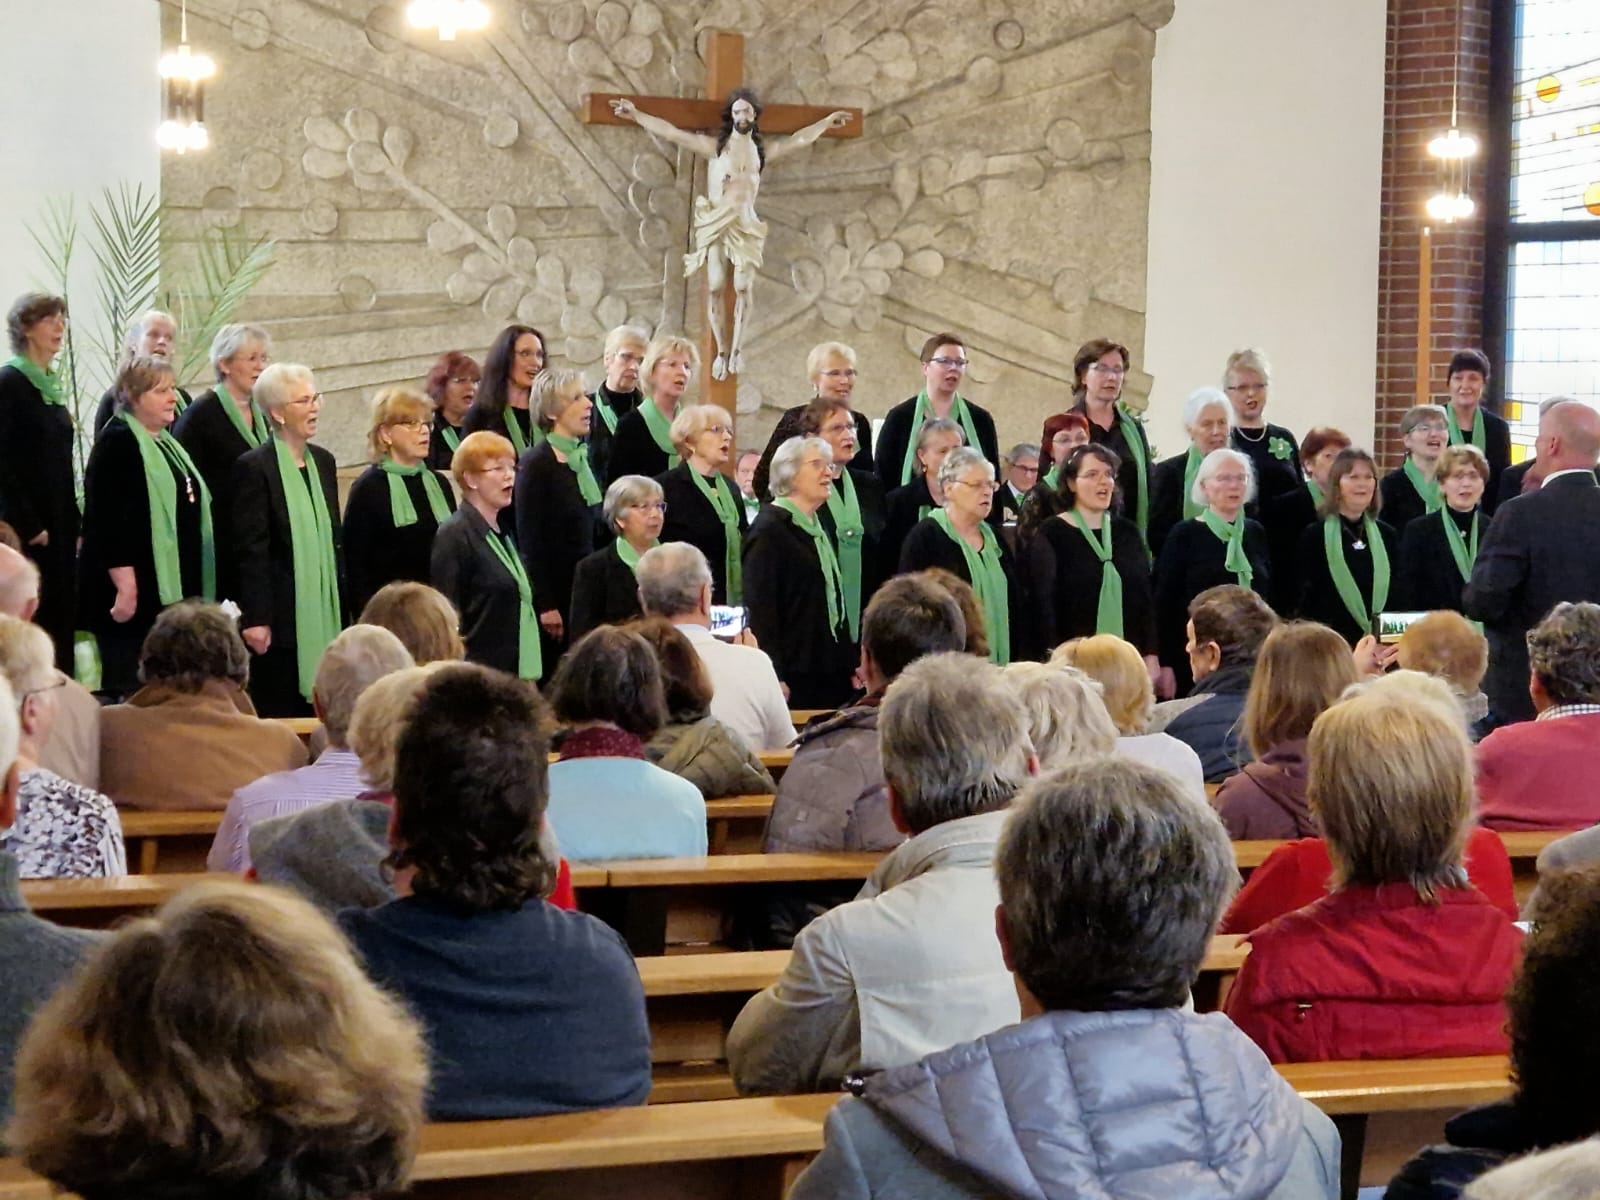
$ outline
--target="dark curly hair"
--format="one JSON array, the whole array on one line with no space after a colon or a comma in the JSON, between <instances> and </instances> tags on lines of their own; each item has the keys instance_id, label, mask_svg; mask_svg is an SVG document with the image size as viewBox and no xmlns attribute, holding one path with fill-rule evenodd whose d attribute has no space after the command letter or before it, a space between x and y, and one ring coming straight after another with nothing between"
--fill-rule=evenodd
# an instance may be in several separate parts
<instances>
[{"instance_id":1,"label":"dark curly hair","mask_svg":"<svg viewBox=\"0 0 1600 1200\"><path fill-rule=\"evenodd\" d=\"M757 150L760 167L764 169L766 159L763 138L759 130L759 121L764 108L753 89L739 87L730 91L721 111L721 125L716 148L719 155L723 152L734 130L732 111L734 104L741 99L747 101L754 110L754 123L749 134Z\"/></svg>"},{"instance_id":2,"label":"dark curly hair","mask_svg":"<svg viewBox=\"0 0 1600 1200\"><path fill-rule=\"evenodd\" d=\"M1074 448L1062 463L1059 471L1056 488L1052 490L1041 482L1024 497L1017 536L1024 542L1042 527L1049 519L1068 511L1075 506L1076 498L1069 484L1074 483L1087 458L1096 458L1109 468L1114 479L1120 467L1121 459L1114 451L1100 444L1088 443ZM1121 497L1118 492L1113 498L1113 505Z\"/></svg>"},{"instance_id":3,"label":"dark curly hair","mask_svg":"<svg viewBox=\"0 0 1600 1200\"><path fill-rule=\"evenodd\" d=\"M399 846L387 860L394 869L414 868L413 892L473 912L514 909L549 890L555 865L541 855L539 840L548 798L549 709L532 685L477 664L453 664L437 670L417 698L397 745L393 829Z\"/></svg>"},{"instance_id":4,"label":"dark curly hair","mask_svg":"<svg viewBox=\"0 0 1600 1200\"><path fill-rule=\"evenodd\" d=\"M229 681L244 689L248 685L250 657L235 622L218 605L195 601L182 601L162 610L142 643L138 672L141 684L162 684L184 693L197 693L211 680Z\"/></svg>"}]
</instances>

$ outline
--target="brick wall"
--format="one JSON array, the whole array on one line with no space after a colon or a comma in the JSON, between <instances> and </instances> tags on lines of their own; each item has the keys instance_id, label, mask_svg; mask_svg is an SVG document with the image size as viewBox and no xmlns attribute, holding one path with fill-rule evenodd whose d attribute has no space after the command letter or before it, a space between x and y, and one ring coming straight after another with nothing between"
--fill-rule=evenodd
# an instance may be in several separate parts
<instances>
[{"instance_id":1,"label":"brick wall","mask_svg":"<svg viewBox=\"0 0 1600 1200\"><path fill-rule=\"evenodd\" d=\"M1443 398L1448 360L1454 349L1483 345L1484 232L1483 152L1474 162L1472 193L1480 208L1473 218L1450 227L1430 223L1424 207L1436 184L1434 161L1427 153L1427 142L1448 127L1458 18L1455 0L1389 0L1380 235L1375 451L1387 466L1397 465L1402 453L1396 428L1399 417L1416 402L1420 247L1423 226L1432 227L1432 317L1429 392L1435 403ZM1460 19L1459 126L1485 142L1488 131L1490 0L1462 0Z\"/></svg>"}]
</instances>

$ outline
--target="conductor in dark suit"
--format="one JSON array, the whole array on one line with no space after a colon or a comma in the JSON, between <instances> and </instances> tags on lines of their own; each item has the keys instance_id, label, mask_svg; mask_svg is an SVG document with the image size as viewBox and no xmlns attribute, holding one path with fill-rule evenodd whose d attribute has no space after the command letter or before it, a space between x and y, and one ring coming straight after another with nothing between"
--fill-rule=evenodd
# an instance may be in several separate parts
<instances>
[{"instance_id":1,"label":"conductor in dark suit","mask_svg":"<svg viewBox=\"0 0 1600 1200\"><path fill-rule=\"evenodd\" d=\"M1594 472L1600 457L1600 413L1578 401L1564 400L1543 409L1535 447L1544 481L1538 490L1508 500L1498 511L1480 551L1463 598L1466 615L1484 622L1490 650L1489 674L1484 682L1492 716L1501 724L1533 718L1525 635L1558 601L1600 601L1600 560L1591 551L1600 539L1600 487Z\"/></svg>"}]
</instances>

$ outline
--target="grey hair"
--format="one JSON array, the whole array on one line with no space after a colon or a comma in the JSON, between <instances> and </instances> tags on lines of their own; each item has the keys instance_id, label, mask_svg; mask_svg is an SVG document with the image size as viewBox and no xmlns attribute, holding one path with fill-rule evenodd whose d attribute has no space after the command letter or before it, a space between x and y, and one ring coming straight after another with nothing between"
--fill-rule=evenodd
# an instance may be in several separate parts
<instances>
[{"instance_id":1,"label":"grey hair","mask_svg":"<svg viewBox=\"0 0 1600 1200\"><path fill-rule=\"evenodd\" d=\"M1231 462L1241 465L1245 470L1247 478L1245 501L1249 502L1256 498L1257 480L1253 462L1247 454L1224 446L1207 454L1197 470L1190 497L1194 503L1205 506L1207 501L1203 485L1219 471L1224 464Z\"/></svg>"},{"instance_id":2,"label":"grey hair","mask_svg":"<svg viewBox=\"0 0 1600 1200\"><path fill-rule=\"evenodd\" d=\"M411 655L395 634L381 626L356 623L342 631L325 649L318 663L313 688L318 709L331 746L344 748L352 714L361 695L372 683L396 671L415 665Z\"/></svg>"},{"instance_id":3,"label":"grey hair","mask_svg":"<svg viewBox=\"0 0 1600 1200\"><path fill-rule=\"evenodd\" d=\"M685 453L692 442L709 429L714 422L721 421L725 428L732 429L733 419L726 409L719 405L703 403L683 407L673 419L669 428L669 441L681 454Z\"/></svg>"},{"instance_id":4,"label":"grey hair","mask_svg":"<svg viewBox=\"0 0 1600 1200\"><path fill-rule=\"evenodd\" d=\"M252 396L266 411L277 410L286 406L290 398L290 392L296 385L307 384L315 388L314 375L308 366L285 362L269 364L258 378Z\"/></svg>"},{"instance_id":5,"label":"grey hair","mask_svg":"<svg viewBox=\"0 0 1600 1200\"><path fill-rule=\"evenodd\" d=\"M603 348L602 360L607 363L624 345L637 344L642 352L649 345L649 334L639 327L623 324L613 328L607 333Z\"/></svg>"},{"instance_id":6,"label":"grey hair","mask_svg":"<svg viewBox=\"0 0 1600 1200\"><path fill-rule=\"evenodd\" d=\"M937 478L941 489L946 489L960 478L961 474L971 468L982 466L988 479L993 482L996 476L993 464L984 456L981 450L975 447L961 446L952 450L943 461L937 474Z\"/></svg>"},{"instance_id":7,"label":"grey hair","mask_svg":"<svg viewBox=\"0 0 1600 1200\"><path fill-rule=\"evenodd\" d=\"M1557 406L1562 404L1579 402L1574 397L1563 395L1554 395L1541 400L1537 408L1537 415L1541 418L1546 413Z\"/></svg>"},{"instance_id":8,"label":"grey hair","mask_svg":"<svg viewBox=\"0 0 1600 1200\"><path fill-rule=\"evenodd\" d=\"M0 677L0 776L7 774L17 758L20 740L20 706L6 680Z\"/></svg>"},{"instance_id":9,"label":"grey hair","mask_svg":"<svg viewBox=\"0 0 1600 1200\"><path fill-rule=\"evenodd\" d=\"M831 467L833 456L831 445L822 438L814 436L797 436L787 440L780 445L770 461L768 479L770 492L774 498L786 496L792 489L805 453L812 448L818 450L825 456L825 460Z\"/></svg>"},{"instance_id":10,"label":"grey hair","mask_svg":"<svg viewBox=\"0 0 1600 1200\"><path fill-rule=\"evenodd\" d=\"M1003 677L1023 705L1027 716L1030 739L1043 771L1081 758L1112 754L1119 735L1103 701L1103 685L1076 667L1019 661L1002 668Z\"/></svg>"},{"instance_id":11,"label":"grey hair","mask_svg":"<svg viewBox=\"0 0 1600 1200\"><path fill-rule=\"evenodd\" d=\"M635 571L641 607L646 615L671 618L699 611L701 591L712 583L712 574L706 556L696 547L684 542L669 542L652 548L641 555Z\"/></svg>"},{"instance_id":12,"label":"grey hair","mask_svg":"<svg viewBox=\"0 0 1600 1200\"><path fill-rule=\"evenodd\" d=\"M834 357L841 359L854 367L857 362L856 353L852 347L837 341L826 341L816 345L808 353L805 366L807 379L814 379L822 369L825 362Z\"/></svg>"},{"instance_id":13,"label":"grey hair","mask_svg":"<svg viewBox=\"0 0 1600 1200\"><path fill-rule=\"evenodd\" d=\"M997 845L995 867L1001 898L1001 919L1015 973L1046 1010L1107 1011L1177 1007L1185 1003L1221 914L1237 888L1238 873L1227 832L1212 807L1190 796L1170 773L1130 759L1103 757L1062 767L1033 781L1016 799Z\"/></svg>"},{"instance_id":14,"label":"grey hair","mask_svg":"<svg viewBox=\"0 0 1600 1200\"><path fill-rule=\"evenodd\" d=\"M0 616L0 678L7 680L19 705L29 693L44 690L55 681L54 648L50 635L38 625L10 616Z\"/></svg>"},{"instance_id":15,"label":"grey hair","mask_svg":"<svg viewBox=\"0 0 1600 1200\"><path fill-rule=\"evenodd\" d=\"M1040 444L1023 442L1012 446L1002 457L1008 468L1015 465L1019 458L1030 457L1039 458L1042 452Z\"/></svg>"},{"instance_id":16,"label":"grey hair","mask_svg":"<svg viewBox=\"0 0 1600 1200\"><path fill-rule=\"evenodd\" d=\"M1593 1200L1600 1177L1600 1141L1590 1138L1508 1162L1478 1177L1462 1192L1463 1200Z\"/></svg>"},{"instance_id":17,"label":"grey hair","mask_svg":"<svg viewBox=\"0 0 1600 1200\"><path fill-rule=\"evenodd\" d=\"M161 611L140 648L139 681L147 685L162 684L184 693L197 693L210 681L224 681L245 688L249 677L249 653L239 633L236 622L217 605L196 601L182 601Z\"/></svg>"},{"instance_id":18,"label":"grey hair","mask_svg":"<svg viewBox=\"0 0 1600 1200\"><path fill-rule=\"evenodd\" d=\"M40 573L38 567L25 555L6 546L0 546L0 614L20 616L29 603L40 596Z\"/></svg>"},{"instance_id":19,"label":"grey hair","mask_svg":"<svg viewBox=\"0 0 1600 1200\"><path fill-rule=\"evenodd\" d=\"M880 747L886 782L894 789L904 819L915 833L948 821L1004 808L1029 777L1029 761L1033 751L1021 702L996 667L959 651L925 656L909 664L886 690L878 723Z\"/></svg>"},{"instance_id":20,"label":"grey hair","mask_svg":"<svg viewBox=\"0 0 1600 1200\"><path fill-rule=\"evenodd\" d=\"M222 380L221 363L232 358L253 340L260 344L264 352L270 353L271 339L267 331L259 325L243 323L231 323L221 327L216 334L211 345L208 356L216 378Z\"/></svg>"},{"instance_id":21,"label":"grey hair","mask_svg":"<svg viewBox=\"0 0 1600 1200\"><path fill-rule=\"evenodd\" d=\"M639 475L624 475L613 481L608 487L603 500L603 514L609 526L617 529L624 510L636 505L661 500L664 494L661 487L654 479Z\"/></svg>"},{"instance_id":22,"label":"grey hair","mask_svg":"<svg viewBox=\"0 0 1600 1200\"><path fill-rule=\"evenodd\" d=\"M1220 407L1225 414L1229 428L1234 426L1234 409L1225 392L1216 387L1201 387L1192 391L1186 399L1182 413L1182 424L1185 431L1192 430L1205 410L1212 407Z\"/></svg>"},{"instance_id":23,"label":"grey hair","mask_svg":"<svg viewBox=\"0 0 1600 1200\"><path fill-rule=\"evenodd\" d=\"M1399 430L1402 436L1406 436L1425 420L1431 418L1448 426L1450 418L1444 406L1433 404L1415 405L1403 414L1399 423Z\"/></svg>"},{"instance_id":24,"label":"grey hair","mask_svg":"<svg viewBox=\"0 0 1600 1200\"><path fill-rule=\"evenodd\" d=\"M1583 703L1600 703L1600 605L1590 602L1562 603L1556 605L1526 636L1530 667L1551 700L1558 704Z\"/></svg>"},{"instance_id":25,"label":"grey hair","mask_svg":"<svg viewBox=\"0 0 1600 1200\"><path fill-rule=\"evenodd\" d=\"M925 449L932 436L941 433L956 433L961 440L961 444L965 445L965 431L955 419L934 417L925 420L917 435L915 450L920 451Z\"/></svg>"},{"instance_id":26,"label":"grey hair","mask_svg":"<svg viewBox=\"0 0 1600 1200\"><path fill-rule=\"evenodd\" d=\"M119 366L124 368L135 358L142 354L140 344L150 323L157 319L164 320L172 326L175 334L177 330L177 321L169 312L152 308L145 311L131 321L126 329L121 350Z\"/></svg>"},{"instance_id":27,"label":"grey hair","mask_svg":"<svg viewBox=\"0 0 1600 1200\"><path fill-rule=\"evenodd\" d=\"M1228 386L1230 376L1235 372L1241 370L1251 371L1261 376L1263 384L1270 384L1270 366L1263 352L1254 348L1247 348L1230 354L1225 364L1222 382L1224 387Z\"/></svg>"},{"instance_id":28,"label":"grey hair","mask_svg":"<svg viewBox=\"0 0 1600 1200\"><path fill-rule=\"evenodd\" d=\"M575 390L582 395L585 391L583 378L580 372L569 368L552 368L546 367L535 376L530 388L530 407L541 428L548 430L571 403L577 403L577 396L566 403L561 403L562 397Z\"/></svg>"}]
</instances>

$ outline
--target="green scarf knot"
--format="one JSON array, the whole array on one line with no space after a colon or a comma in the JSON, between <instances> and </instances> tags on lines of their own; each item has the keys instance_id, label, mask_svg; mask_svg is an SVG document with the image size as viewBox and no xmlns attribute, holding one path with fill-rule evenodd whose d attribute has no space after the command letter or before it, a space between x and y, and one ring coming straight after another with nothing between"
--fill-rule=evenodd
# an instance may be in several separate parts
<instances>
[{"instance_id":1,"label":"green scarf knot","mask_svg":"<svg viewBox=\"0 0 1600 1200\"><path fill-rule=\"evenodd\" d=\"M713 472L713 483L708 483L691 462L687 467L688 474L701 494L712 507L723 527L726 604L735 605L742 603L742 540L739 522L739 506L727 478L720 472Z\"/></svg>"},{"instance_id":2,"label":"green scarf knot","mask_svg":"<svg viewBox=\"0 0 1600 1200\"><path fill-rule=\"evenodd\" d=\"M198 497L202 547L202 598L215 601L215 549L211 510L211 494L190 456L168 429L153 435L126 410L118 415L134 436L141 458L151 517L150 535L158 595L163 607L184 599L178 528L177 483L173 475L174 467L183 478L189 498Z\"/></svg>"},{"instance_id":3,"label":"green scarf knot","mask_svg":"<svg viewBox=\"0 0 1600 1200\"><path fill-rule=\"evenodd\" d=\"M532 446L542 444L546 439L544 432L540 429L530 414L530 433L525 437L520 423L515 416L516 409L508 403L502 414L503 422L518 459Z\"/></svg>"},{"instance_id":4,"label":"green scarf knot","mask_svg":"<svg viewBox=\"0 0 1600 1200\"><path fill-rule=\"evenodd\" d=\"M1252 589L1253 567L1245 550L1244 541L1246 516L1241 509L1232 522L1226 521L1211 508L1207 508L1200 519L1226 546L1224 565L1227 570L1234 573L1239 587Z\"/></svg>"},{"instance_id":5,"label":"green scarf knot","mask_svg":"<svg viewBox=\"0 0 1600 1200\"><path fill-rule=\"evenodd\" d=\"M664 415L652 399L648 399L640 404L639 408L652 439L659 450L666 454L669 470L679 465L682 461L673 444L670 435L670 430L672 419ZM681 410L675 405L673 417Z\"/></svg>"},{"instance_id":6,"label":"green scarf knot","mask_svg":"<svg viewBox=\"0 0 1600 1200\"><path fill-rule=\"evenodd\" d=\"M842 617L843 601L839 566L831 541L816 514L806 515L789 497L780 497L773 501L774 506L788 512L796 526L812 538L823 576L823 585L826 598L830 633L837 641Z\"/></svg>"},{"instance_id":7,"label":"green scarf knot","mask_svg":"<svg viewBox=\"0 0 1600 1200\"><path fill-rule=\"evenodd\" d=\"M266 444L271 435L269 423L264 412L252 397L248 402L252 422L247 427L239 408L226 384L220 383L214 392L230 423L249 448L253 448Z\"/></svg>"},{"instance_id":8,"label":"green scarf knot","mask_svg":"<svg viewBox=\"0 0 1600 1200\"><path fill-rule=\"evenodd\" d=\"M1086 526L1078 510L1074 508L1066 513L1067 518L1082 534L1102 566L1102 578L1098 596L1096 618L1096 634L1112 634L1120 639L1124 634L1123 587L1120 573L1113 563L1113 519L1109 513L1102 514L1102 522L1098 535Z\"/></svg>"},{"instance_id":9,"label":"green scarf knot","mask_svg":"<svg viewBox=\"0 0 1600 1200\"><path fill-rule=\"evenodd\" d=\"M539 625L534 611L531 585L517 549L507 536L491 527L487 531L487 544L515 583L519 597L518 648L517 676L527 680L536 680L543 674Z\"/></svg>"},{"instance_id":10,"label":"green scarf knot","mask_svg":"<svg viewBox=\"0 0 1600 1200\"><path fill-rule=\"evenodd\" d=\"M1439 483L1434 479L1427 478L1409 455L1403 465L1404 473L1425 505L1425 512L1429 514L1436 512L1441 508L1443 501Z\"/></svg>"},{"instance_id":11,"label":"green scarf knot","mask_svg":"<svg viewBox=\"0 0 1600 1200\"><path fill-rule=\"evenodd\" d=\"M451 511L436 473L421 462L408 467L400 465L387 456L376 465L388 478L392 525L397 529L416 525L419 517L404 479L421 476L424 490L436 526L448 518Z\"/></svg>"},{"instance_id":12,"label":"green scarf knot","mask_svg":"<svg viewBox=\"0 0 1600 1200\"><path fill-rule=\"evenodd\" d=\"M846 615L852 641L859 640L862 594L862 561L865 529L858 497L847 467L842 471L828 497L827 506L834 523L837 554L842 576Z\"/></svg>"},{"instance_id":13,"label":"green scarf knot","mask_svg":"<svg viewBox=\"0 0 1600 1200\"><path fill-rule=\"evenodd\" d=\"M318 469L308 446L305 452L305 479L296 466L291 452L281 438L273 438L274 451L285 498L290 527L295 605L294 618L299 687L304 700L312 701L315 675L322 653L341 630L341 614L338 577L331 518L320 482Z\"/></svg>"},{"instance_id":14,"label":"green scarf knot","mask_svg":"<svg viewBox=\"0 0 1600 1200\"><path fill-rule=\"evenodd\" d=\"M1449 445L1460 445L1467 441L1481 451L1486 449L1485 423L1481 403L1474 408L1473 421L1469 437L1463 437L1454 408L1450 408L1448 421Z\"/></svg>"},{"instance_id":15,"label":"green scarf knot","mask_svg":"<svg viewBox=\"0 0 1600 1200\"><path fill-rule=\"evenodd\" d=\"M60 374L53 369L39 367L37 363L23 355L18 354L10 358L7 363L24 375L40 394L46 405L65 406L65 400L60 389Z\"/></svg>"},{"instance_id":16,"label":"green scarf knot","mask_svg":"<svg viewBox=\"0 0 1600 1200\"><path fill-rule=\"evenodd\" d=\"M1339 514L1334 514L1324 519L1324 545L1326 561L1336 589L1348 613L1362 630L1369 629L1374 616L1386 607L1390 584L1390 566L1386 549L1374 518L1370 514L1363 517L1363 533L1373 559L1373 581L1370 605L1365 602L1346 561Z\"/></svg>"},{"instance_id":17,"label":"green scarf knot","mask_svg":"<svg viewBox=\"0 0 1600 1200\"><path fill-rule=\"evenodd\" d=\"M1479 548L1479 512L1475 509L1472 515L1469 538L1464 538L1451 512L1447 510L1441 513L1441 518L1452 557L1464 583L1469 581Z\"/></svg>"},{"instance_id":18,"label":"green scarf knot","mask_svg":"<svg viewBox=\"0 0 1600 1200\"><path fill-rule=\"evenodd\" d=\"M1205 456L1199 451L1198 447L1190 444L1185 464L1182 497L1183 519L1198 519L1206 509L1205 503L1197 503L1192 498L1195 480L1200 466Z\"/></svg>"},{"instance_id":19,"label":"green scarf knot","mask_svg":"<svg viewBox=\"0 0 1600 1200\"><path fill-rule=\"evenodd\" d=\"M566 464L576 477L580 493L585 504L591 506L602 503L603 496L588 460L589 448L586 443L553 432L548 435L548 443L566 457Z\"/></svg>"},{"instance_id":20,"label":"green scarf knot","mask_svg":"<svg viewBox=\"0 0 1600 1200\"><path fill-rule=\"evenodd\" d=\"M641 553L629 543L625 537L618 536L614 543L618 557L632 571L636 572ZM658 539L653 539L651 545L651 549L660 544Z\"/></svg>"},{"instance_id":21,"label":"green scarf knot","mask_svg":"<svg viewBox=\"0 0 1600 1200\"><path fill-rule=\"evenodd\" d=\"M902 468L901 486L909 484L915 473L918 436L924 422L931 417L931 403L925 388L917 394L911 422L907 449ZM974 422L967 403L959 393L955 392L950 415L960 423L964 431L967 446L981 450Z\"/></svg>"},{"instance_id":22,"label":"green scarf knot","mask_svg":"<svg viewBox=\"0 0 1600 1200\"><path fill-rule=\"evenodd\" d=\"M975 550L955 528L947 510L941 508L930 515L948 537L961 548L972 585L982 608L990 647L990 660L999 665L1010 663L1009 598L1009 583L1000 559L998 541L987 522L978 523L983 543L981 550Z\"/></svg>"}]
</instances>

